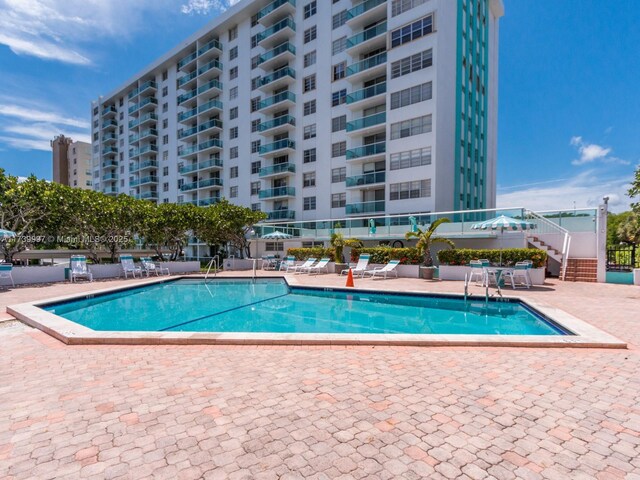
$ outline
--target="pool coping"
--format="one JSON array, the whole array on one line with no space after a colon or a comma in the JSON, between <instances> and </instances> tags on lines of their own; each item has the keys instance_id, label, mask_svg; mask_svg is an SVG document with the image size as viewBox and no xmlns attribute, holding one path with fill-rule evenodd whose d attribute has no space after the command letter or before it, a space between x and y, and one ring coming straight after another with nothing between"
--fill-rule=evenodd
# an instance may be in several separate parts
<instances>
[{"instance_id":1,"label":"pool coping","mask_svg":"<svg viewBox=\"0 0 640 480\"><path fill-rule=\"evenodd\" d=\"M626 349L626 343L562 310L548 305L515 296L504 296L510 301L518 301L546 317L564 329L571 331L574 335L545 336L541 335L499 335L447 334L325 334L295 333L289 334L267 333L154 332L138 331L96 331L44 310L40 306L92 296L96 296L181 279L205 278L198 276L186 276L182 275L148 280L131 285L107 288L81 294L73 294L9 306L6 311L27 325L40 330L68 345L325 345L412 346L505 347L592 348ZM285 281L289 286L323 290L379 293L379 290L362 288L352 290L340 287L300 285L294 280L279 276L275 277L260 277L260 279L278 278ZM385 292L390 293L460 298L459 294L452 294L419 291ZM222 280L240 280L248 277L226 277Z\"/></svg>"}]
</instances>

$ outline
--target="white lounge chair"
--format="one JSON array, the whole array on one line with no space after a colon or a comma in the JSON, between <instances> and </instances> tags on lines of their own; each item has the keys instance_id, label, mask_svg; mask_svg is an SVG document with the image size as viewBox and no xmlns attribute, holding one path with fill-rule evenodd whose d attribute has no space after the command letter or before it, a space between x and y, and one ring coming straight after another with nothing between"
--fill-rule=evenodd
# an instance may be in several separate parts
<instances>
[{"instance_id":1,"label":"white lounge chair","mask_svg":"<svg viewBox=\"0 0 640 480\"><path fill-rule=\"evenodd\" d=\"M6 278L10 279L12 286L16 287L15 286L15 283L13 279L12 274L13 265L11 264L0 264L0 279L2 279Z\"/></svg>"},{"instance_id":2,"label":"white lounge chair","mask_svg":"<svg viewBox=\"0 0 640 480\"><path fill-rule=\"evenodd\" d=\"M162 275L170 275L170 271L168 267L164 267L160 264L157 264L150 259L152 258L146 257L141 257L142 268L142 272L147 274L148 278L152 272L157 276Z\"/></svg>"},{"instance_id":3,"label":"white lounge chair","mask_svg":"<svg viewBox=\"0 0 640 480\"><path fill-rule=\"evenodd\" d=\"M373 279L376 275L382 275L386 279L389 273L393 273L398 279L398 273L396 267L400 264L400 260L392 260L383 267L375 268L372 270L365 271L363 274L363 278L366 275L370 273Z\"/></svg>"},{"instance_id":4,"label":"white lounge chair","mask_svg":"<svg viewBox=\"0 0 640 480\"><path fill-rule=\"evenodd\" d=\"M133 256L129 255L120 255L120 261L124 274L125 278L128 278L128 274L131 273L134 279L136 277L136 273L139 273L142 278L142 270L140 266L135 266Z\"/></svg>"},{"instance_id":5,"label":"white lounge chair","mask_svg":"<svg viewBox=\"0 0 640 480\"><path fill-rule=\"evenodd\" d=\"M292 268L295 267L295 257L293 256L287 256L281 263L279 269L280 271L285 270L283 271L287 271Z\"/></svg>"},{"instance_id":6,"label":"white lounge chair","mask_svg":"<svg viewBox=\"0 0 640 480\"><path fill-rule=\"evenodd\" d=\"M91 283L93 280L93 276L89 269L87 265L86 257L82 255L73 255L70 259L70 280L72 283L81 278L88 279Z\"/></svg>"},{"instance_id":7,"label":"white lounge chair","mask_svg":"<svg viewBox=\"0 0 640 480\"><path fill-rule=\"evenodd\" d=\"M506 271L502 274L505 283L510 282L512 289L517 289L516 285L522 286L525 288L529 289L532 283L530 278L529 271L530 267L531 269L532 262L528 261L524 261L522 262L517 262L514 267L514 268Z\"/></svg>"},{"instance_id":8,"label":"white lounge chair","mask_svg":"<svg viewBox=\"0 0 640 480\"><path fill-rule=\"evenodd\" d=\"M471 260L469 264L471 271L469 279L469 283L473 282L475 278L476 285L478 285L478 280L483 287L485 285L486 277L486 273L484 263L480 260Z\"/></svg>"},{"instance_id":9,"label":"white lounge chair","mask_svg":"<svg viewBox=\"0 0 640 480\"><path fill-rule=\"evenodd\" d=\"M296 273L301 273L305 270L312 266L316 261L318 259L314 258L309 258L301 265L296 266L292 267L293 272Z\"/></svg>"},{"instance_id":10,"label":"white lounge chair","mask_svg":"<svg viewBox=\"0 0 640 480\"><path fill-rule=\"evenodd\" d=\"M324 270L325 273L328 273L328 264L330 260L329 258L323 258L316 264L311 266L306 269L306 273L313 274L311 273L315 273L317 274Z\"/></svg>"},{"instance_id":11,"label":"white lounge chair","mask_svg":"<svg viewBox=\"0 0 640 480\"><path fill-rule=\"evenodd\" d=\"M361 274L361 276L364 276L364 272L367 271L368 264L370 259L370 254L361 254L358 259L358 263L356 265L352 270L352 274ZM341 271L341 275L349 272L349 268Z\"/></svg>"}]
</instances>

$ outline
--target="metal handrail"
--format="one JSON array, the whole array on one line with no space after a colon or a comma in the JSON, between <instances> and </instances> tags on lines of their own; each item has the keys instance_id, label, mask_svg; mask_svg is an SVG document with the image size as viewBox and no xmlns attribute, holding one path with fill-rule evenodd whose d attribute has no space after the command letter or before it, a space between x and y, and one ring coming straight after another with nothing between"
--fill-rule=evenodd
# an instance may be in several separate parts
<instances>
[{"instance_id":1,"label":"metal handrail","mask_svg":"<svg viewBox=\"0 0 640 480\"><path fill-rule=\"evenodd\" d=\"M545 225L553 234L562 236L562 246L560 252L562 256L561 273L561 279L565 280L571 241L571 236L568 230L549 220L538 213L529 210L525 210L525 214L527 218L533 218L538 222ZM551 245L555 248L558 245Z\"/></svg>"},{"instance_id":2,"label":"metal handrail","mask_svg":"<svg viewBox=\"0 0 640 480\"><path fill-rule=\"evenodd\" d=\"M217 266L214 270L214 277L217 277L217 272L219 268L219 262L220 258L219 255L215 255L210 261L208 265L207 271L205 275L205 281L207 280L210 273L210 271L213 265Z\"/></svg>"}]
</instances>

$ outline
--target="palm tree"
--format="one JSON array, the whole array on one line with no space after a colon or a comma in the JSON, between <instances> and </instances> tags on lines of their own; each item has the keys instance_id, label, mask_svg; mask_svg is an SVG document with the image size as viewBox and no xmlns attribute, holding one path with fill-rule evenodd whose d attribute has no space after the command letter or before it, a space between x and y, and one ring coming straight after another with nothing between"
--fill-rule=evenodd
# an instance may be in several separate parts
<instances>
[{"instance_id":1,"label":"palm tree","mask_svg":"<svg viewBox=\"0 0 640 480\"><path fill-rule=\"evenodd\" d=\"M449 223L450 219L446 218L441 218L432 223L428 228L424 229L417 227L417 231L410 231L405 234L405 239L417 238L416 248L424 255L424 265L428 267L433 267L433 259L431 255L431 248L434 243L444 243L453 248L455 248L455 244L449 239L433 235L440 225L444 223Z\"/></svg>"}]
</instances>

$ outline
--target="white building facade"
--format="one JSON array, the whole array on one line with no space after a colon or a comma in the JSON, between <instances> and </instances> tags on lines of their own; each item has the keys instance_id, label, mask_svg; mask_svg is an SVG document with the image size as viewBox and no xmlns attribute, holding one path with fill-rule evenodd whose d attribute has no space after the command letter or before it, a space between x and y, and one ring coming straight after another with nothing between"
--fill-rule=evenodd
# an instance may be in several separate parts
<instances>
[{"instance_id":1,"label":"white building facade","mask_svg":"<svg viewBox=\"0 0 640 480\"><path fill-rule=\"evenodd\" d=\"M92 104L94 189L110 194L124 193L155 202L193 203L205 207L223 198L267 213L270 221L298 221L404 213L494 208L496 191L498 24L503 12L502 0L242 0L134 78Z\"/></svg>"}]
</instances>

